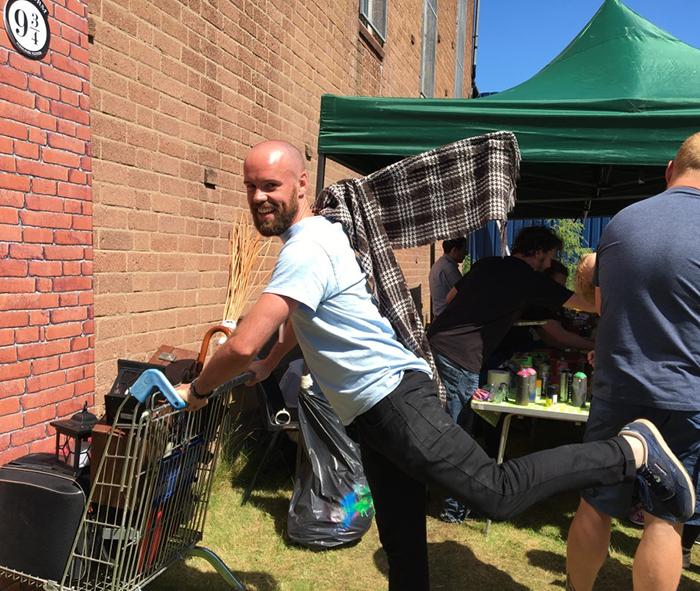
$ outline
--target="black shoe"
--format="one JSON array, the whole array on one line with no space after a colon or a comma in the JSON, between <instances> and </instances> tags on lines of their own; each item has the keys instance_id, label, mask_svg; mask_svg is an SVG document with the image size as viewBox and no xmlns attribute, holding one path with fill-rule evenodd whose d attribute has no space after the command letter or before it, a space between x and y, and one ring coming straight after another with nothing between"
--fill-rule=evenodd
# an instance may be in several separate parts
<instances>
[{"instance_id":1,"label":"black shoe","mask_svg":"<svg viewBox=\"0 0 700 591\"><path fill-rule=\"evenodd\" d=\"M653 509L650 491L658 499L668 512L681 522L690 519L695 511L695 493L691 479L682 464L669 448L657 428L650 421L639 419L627 425L620 431L620 435L634 437L643 444L645 451L645 458L643 464L637 471L637 481L643 494L640 496L645 507L649 512Z\"/></svg>"},{"instance_id":2,"label":"black shoe","mask_svg":"<svg viewBox=\"0 0 700 591\"><path fill-rule=\"evenodd\" d=\"M456 518L452 516L445 512L441 512L438 517L439 520L445 523L458 524L462 523L462 520Z\"/></svg>"}]
</instances>

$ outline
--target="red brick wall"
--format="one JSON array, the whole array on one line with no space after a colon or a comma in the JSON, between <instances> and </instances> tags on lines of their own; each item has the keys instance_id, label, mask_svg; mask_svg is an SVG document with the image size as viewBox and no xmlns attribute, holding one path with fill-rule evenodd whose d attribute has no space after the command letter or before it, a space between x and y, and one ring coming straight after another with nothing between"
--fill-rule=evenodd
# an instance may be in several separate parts
<instances>
[{"instance_id":1,"label":"red brick wall","mask_svg":"<svg viewBox=\"0 0 700 591\"><path fill-rule=\"evenodd\" d=\"M3 25L0 35L0 465L27 453L52 450L53 432L48 422L71 415L85 403L93 404L94 378L92 224L92 200L90 172L90 100L86 1L70 0L46 3L50 14L51 42L48 54L40 61L25 58L11 46Z\"/></svg>"},{"instance_id":2,"label":"red brick wall","mask_svg":"<svg viewBox=\"0 0 700 591\"><path fill-rule=\"evenodd\" d=\"M423 0L390 0L386 41L381 59L359 32L358 0L327 2L222 0L216 4L195 0L152 0L132 6L118 0L50 0L52 44L44 60L30 61L13 50L3 28L0 36L0 464L28 452L51 448L49 421L72 414L85 401L99 403L115 376L117 358L147 359L162 343L197 348L206 328L221 318L226 289L227 237L232 219L245 204L240 175L243 157L251 145L268 138L287 139L305 151L314 192L320 96L325 92L354 95L417 96L419 91ZM440 1L435 96L450 95L453 84L457 0ZM398 254L410 287L422 283L427 305L428 247ZM328 164L326 184L350 174L338 166ZM93 218L95 230L95 326L97 341L93 343ZM278 248L274 246L265 265L270 269ZM95 166L94 193L91 187L91 161Z\"/></svg>"}]
</instances>

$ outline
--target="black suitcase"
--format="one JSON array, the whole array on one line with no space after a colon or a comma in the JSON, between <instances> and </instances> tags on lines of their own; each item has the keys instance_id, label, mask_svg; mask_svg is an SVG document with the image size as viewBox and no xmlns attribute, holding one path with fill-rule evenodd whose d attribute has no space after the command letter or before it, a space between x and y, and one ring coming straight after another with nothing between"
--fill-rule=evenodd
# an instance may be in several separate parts
<instances>
[{"instance_id":1,"label":"black suitcase","mask_svg":"<svg viewBox=\"0 0 700 591\"><path fill-rule=\"evenodd\" d=\"M71 475L52 467L45 457L51 454L38 454L16 460L0 468L0 566L42 579L60 582L69 559L72 546L85 508L86 498L83 489Z\"/></svg>"}]
</instances>

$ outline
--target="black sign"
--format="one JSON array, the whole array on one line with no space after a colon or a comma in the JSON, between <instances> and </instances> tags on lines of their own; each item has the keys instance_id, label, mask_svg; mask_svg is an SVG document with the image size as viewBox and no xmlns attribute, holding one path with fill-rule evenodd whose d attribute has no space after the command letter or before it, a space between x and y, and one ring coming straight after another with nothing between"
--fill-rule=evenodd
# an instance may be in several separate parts
<instances>
[{"instance_id":1,"label":"black sign","mask_svg":"<svg viewBox=\"0 0 700 591\"><path fill-rule=\"evenodd\" d=\"M50 31L48 17L48 10L41 0L7 0L4 9L4 24L10 40L14 47L23 55L31 59L40 59L44 57L49 49L50 39Z\"/></svg>"}]
</instances>

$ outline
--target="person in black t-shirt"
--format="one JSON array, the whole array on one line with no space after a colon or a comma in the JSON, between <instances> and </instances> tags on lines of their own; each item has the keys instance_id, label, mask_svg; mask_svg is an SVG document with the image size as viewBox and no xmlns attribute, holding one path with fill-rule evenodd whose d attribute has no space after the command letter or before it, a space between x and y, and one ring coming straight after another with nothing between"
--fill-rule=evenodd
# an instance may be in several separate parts
<instances>
[{"instance_id":1,"label":"person in black t-shirt","mask_svg":"<svg viewBox=\"0 0 700 591\"><path fill-rule=\"evenodd\" d=\"M570 348L591 351L594 347L594 342L568 330L563 326L562 320L564 315L561 309L555 311L545 306L534 305L526 308L519 321L543 321L544 325L528 326L512 326L496 349L494 356L502 360L509 358L514 352L524 352L540 347ZM556 259L551 261L551 266L543 271L545 275L553 279L561 285L566 285L569 273L567 267ZM492 357L491 362L495 361Z\"/></svg>"},{"instance_id":2,"label":"person in black t-shirt","mask_svg":"<svg viewBox=\"0 0 700 591\"><path fill-rule=\"evenodd\" d=\"M479 386L479 373L484 362L491 355L515 321L519 319L528 306L539 305L555 310L563 306L593 311L592 307L574 293L541 272L550 267L553 258L562 245L560 238L551 230L543 226L522 228L515 239L512 256L485 258L475 263L469 272L459 280L447 297L448 304L442 314L435 319L428 331L428 337L436 366L447 393L446 411L466 432L471 432L473 417L470 406L471 393ZM469 511L452 499L443 499L443 520L460 522Z\"/></svg>"},{"instance_id":3,"label":"person in black t-shirt","mask_svg":"<svg viewBox=\"0 0 700 591\"><path fill-rule=\"evenodd\" d=\"M534 226L522 229L514 241L512 257L489 257L476 262L470 271L455 286L448 296L448 307L432 324L428 332L432 352L467 371L478 375L483 363L498 345L515 321L519 319L528 306L537 305L556 311L562 306L588 311L594 311L592 306L568 289L542 273L549 265L562 243L558 236L551 230L543 226Z\"/></svg>"}]
</instances>

